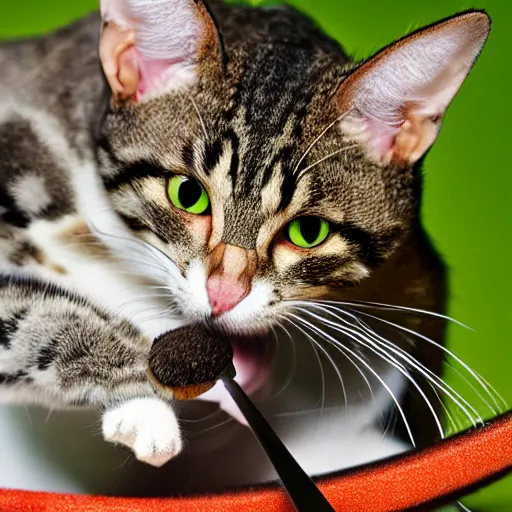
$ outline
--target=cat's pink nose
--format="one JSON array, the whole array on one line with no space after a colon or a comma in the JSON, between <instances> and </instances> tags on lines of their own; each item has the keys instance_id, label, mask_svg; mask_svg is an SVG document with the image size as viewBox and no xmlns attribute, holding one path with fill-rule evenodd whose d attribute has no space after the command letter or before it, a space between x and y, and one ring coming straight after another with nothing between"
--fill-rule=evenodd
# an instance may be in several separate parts
<instances>
[{"instance_id":1,"label":"cat's pink nose","mask_svg":"<svg viewBox=\"0 0 512 512\"><path fill-rule=\"evenodd\" d=\"M209 256L209 275L206 285L207 292L213 316L219 316L231 310L241 302L250 292L252 285L252 280L256 270L257 257L255 251L220 242Z\"/></svg>"},{"instance_id":2,"label":"cat's pink nose","mask_svg":"<svg viewBox=\"0 0 512 512\"><path fill-rule=\"evenodd\" d=\"M212 276L207 282L207 291L213 315L218 316L227 312L234 308L238 304L247 296L248 292L247 287L238 281L236 281L229 279L225 279L221 276Z\"/></svg>"}]
</instances>

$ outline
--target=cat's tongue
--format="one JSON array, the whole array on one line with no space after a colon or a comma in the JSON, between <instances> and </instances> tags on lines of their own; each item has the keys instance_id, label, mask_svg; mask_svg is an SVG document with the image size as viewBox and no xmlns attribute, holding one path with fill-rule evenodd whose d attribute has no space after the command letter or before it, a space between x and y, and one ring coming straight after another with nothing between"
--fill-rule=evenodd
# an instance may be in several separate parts
<instances>
[{"instance_id":1,"label":"cat's tongue","mask_svg":"<svg viewBox=\"0 0 512 512\"><path fill-rule=\"evenodd\" d=\"M234 354L233 361L237 374L235 379L248 395L258 392L262 392L267 386L271 372L271 367L273 352L272 347L267 339L262 337L253 337L249 338L237 338L231 339ZM220 381L213 388L199 397L199 399L219 403L220 408L226 412L242 424L247 424L245 419L227 392L224 386Z\"/></svg>"}]
</instances>

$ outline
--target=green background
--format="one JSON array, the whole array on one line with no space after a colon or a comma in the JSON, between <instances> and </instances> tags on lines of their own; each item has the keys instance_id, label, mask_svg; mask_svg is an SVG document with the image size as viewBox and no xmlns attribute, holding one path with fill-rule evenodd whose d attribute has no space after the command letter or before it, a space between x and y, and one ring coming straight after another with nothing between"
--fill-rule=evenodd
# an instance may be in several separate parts
<instances>
[{"instance_id":1,"label":"green background","mask_svg":"<svg viewBox=\"0 0 512 512\"><path fill-rule=\"evenodd\" d=\"M348 52L357 58L365 57L408 31L469 8L485 8L493 19L493 28L486 49L450 109L439 139L426 161L426 193L424 203L424 219L431 234L450 267L451 289L450 315L473 327L475 332L452 326L450 333L450 349L488 379L508 402L512 404L511 359L512 274L508 265L512 248L511 201L512 172L508 150L512 140L512 67L510 63L512 48L512 0L475 0L474 4L461 0L432 0L411 2L407 0L291 0L290 3L313 15L328 33L340 40ZM0 37L14 37L47 31L96 8L98 0L26 0L19 2L3 0L0 4ZM512 480L508 479L467 500L468 506L488 511L504 512L512 509ZM451 372L448 379L459 390L464 390L464 383ZM467 388L465 396L477 405L479 399ZM481 413L489 415L484 406L478 406Z\"/></svg>"}]
</instances>

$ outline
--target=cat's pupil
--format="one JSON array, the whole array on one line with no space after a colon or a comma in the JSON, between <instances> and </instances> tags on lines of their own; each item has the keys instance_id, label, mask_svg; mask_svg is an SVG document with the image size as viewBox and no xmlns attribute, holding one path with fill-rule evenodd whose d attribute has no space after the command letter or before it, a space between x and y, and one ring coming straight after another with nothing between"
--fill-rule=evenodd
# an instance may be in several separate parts
<instances>
[{"instance_id":1,"label":"cat's pupil","mask_svg":"<svg viewBox=\"0 0 512 512\"><path fill-rule=\"evenodd\" d=\"M300 225L301 235L308 244L313 244L317 239L321 230L321 219L317 217L306 217L300 220Z\"/></svg>"},{"instance_id":2,"label":"cat's pupil","mask_svg":"<svg viewBox=\"0 0 512 512\"><path fill-rule=\"evenodd\" d=\"M192 179L187 179L182 182L179 188L178 193L178 197L180 202L185 209L189 208L193 206L198 202L201 197L203 191L201 186L196 180Z\"/></svg>"}]
</instances>

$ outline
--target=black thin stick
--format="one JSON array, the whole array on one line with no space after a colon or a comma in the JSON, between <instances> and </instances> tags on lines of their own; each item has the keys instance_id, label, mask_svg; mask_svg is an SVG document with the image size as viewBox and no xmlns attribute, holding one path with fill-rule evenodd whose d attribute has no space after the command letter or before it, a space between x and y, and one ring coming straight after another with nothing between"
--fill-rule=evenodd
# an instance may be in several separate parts
<instances>
[{"instance_id":1,"label":"black thin stick","mask_svg":"<svg viewBox=\"0 0 512 512\"><path fill-rule=\"evenodd\" d=\"M334 512L333 508L311 479L303 470L284 445L263 416L254 405L239 385L231 378L223 377L223 383L249 424L259 442L267 454L282 481L284 486L295 506L298 512Z\"/></svg>"}]
</instances>

